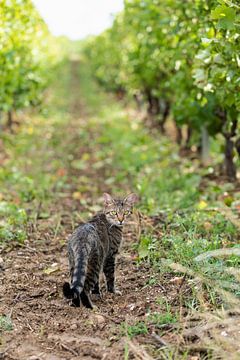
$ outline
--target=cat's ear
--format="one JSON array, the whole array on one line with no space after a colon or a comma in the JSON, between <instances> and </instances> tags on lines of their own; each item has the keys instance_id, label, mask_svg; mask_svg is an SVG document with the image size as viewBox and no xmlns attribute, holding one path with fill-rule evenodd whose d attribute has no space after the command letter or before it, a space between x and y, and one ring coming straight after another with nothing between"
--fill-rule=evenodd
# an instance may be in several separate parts
<instances>
[{"instance_id":1,"label":"cat's ear","mask_svg":"<svg viewBox=\"0 0 240 360\"><path fill-rule=\"evenodd\" d=\"M139 201L139 198L137 194L133 193L129 194L124 200L124 202L131 206L132 206Z\"/></svg>"},{"instance_id":2,"label":"cat's ear","mask_svg":"<svg viewBox=\"0 0 240 360\"><path fill-rule=\"evenodd\" d=\"M104 193L103 196L105 206L106 206L110 205L114 203L114 201L110 194L106 193Z\"/></svg>"}]
</instances>

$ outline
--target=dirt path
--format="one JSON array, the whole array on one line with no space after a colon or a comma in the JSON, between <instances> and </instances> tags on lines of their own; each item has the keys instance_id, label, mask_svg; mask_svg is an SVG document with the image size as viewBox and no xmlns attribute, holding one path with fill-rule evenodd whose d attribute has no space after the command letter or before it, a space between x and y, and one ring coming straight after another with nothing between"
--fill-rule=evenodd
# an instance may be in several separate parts
<instances>
[{"instance_id":1,"label":"dirt path","mask_svg":"<svg viewBox=\"0 0 240 360\"><path fill-rule=\"evenodd\" d=\"M81 219L81 212L87 209L77 200L78 194L72 196L76 186L76 181L72 183L71 179L83 176L88 186L85 196L91 196L91 186L94 187L94 194L99 194L103 191L109 190L101 178L104 174L104 167L100 173L97 167L92 166L97 160L94 152L84 144L82 148L79 129L87 126L86 114L80 101L81 93L76 80L76 62L72 67L72 85L74 93L70 106L71 118L68 124L68 132L64 129L57 129L63 132L64 138L63 154L56 154L65 158L72 156L71 161L77 160L80 154L87 154L89 168L83 171L69 168L67 174L68 186L62 196L49 205L47 218L41 218L40 212L36 221L29 224L28 239L22 247L15 247L3 255L4 261L2 275L3 280L1 306L0 313L10 317L13 325L13 330L5 332L2 342L1 359L22 360L97 359L123 359L126 352L126 333L124 325L133 319L138 320L144 319L146 311L155 307L155 299L167 290L163 287L158 285L145 289L146 282L152 273L149 268L137 266L132 245L136 240L137 221L125 230L124 245L117 265L117 283L122 292L122 296L115 296L104 293L103 301L95 301L97 311L90 311L84 308L76 309L69 306L68 302L63 299L61 288L68 275L68 267L65 241L68 235ZM71 153L65 153L72 149L73 142L76 149ZM90 136L97 136L97 132ZM148 340L151 345L151 337Z\"/></svg>"}]
</instances>

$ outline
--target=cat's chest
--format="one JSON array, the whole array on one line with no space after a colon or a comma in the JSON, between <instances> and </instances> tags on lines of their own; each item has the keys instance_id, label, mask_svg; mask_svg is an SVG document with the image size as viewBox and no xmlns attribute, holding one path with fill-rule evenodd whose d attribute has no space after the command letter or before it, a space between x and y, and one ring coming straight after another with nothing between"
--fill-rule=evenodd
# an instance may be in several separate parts
<instances>
[{"instance_id":1,"label":"cat's chest","mask_svg":"<svg viewBox=\"0 0 240 360\"><path fill-rule=\"evenodd\" d=\"M122 241L122 229L119 227L110 225L110 224L103 220L106 220L104 219L98 223L98 232L102 246L103 246L105 255L111 253L117 253Z\"/></svg>"},{"instance_id":2,"label":"cat's chest","mask_svg":"<svg viewBox=\"0 0 240 360\"><path fill-rule=\"evenodd\" d=\"M109 232L109 246L110 250L117 251L120 247L122 240L122 233L121 229L115 228L115 229Z\"/></svg>"}]
</instances>

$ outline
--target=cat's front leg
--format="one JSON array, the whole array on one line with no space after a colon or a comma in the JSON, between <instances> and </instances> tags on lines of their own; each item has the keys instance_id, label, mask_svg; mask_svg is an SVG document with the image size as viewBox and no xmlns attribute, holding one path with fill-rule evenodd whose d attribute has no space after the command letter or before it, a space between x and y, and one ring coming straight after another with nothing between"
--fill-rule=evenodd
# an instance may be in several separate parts
<instances>
[{"instance_id":1,"label":"cat's front leg","mask_svg":"<svg viewBox=\"0 0 240 360\"><path fill-rule=\"evenodd\" d=\"M92 289L92 294L96 295L98 297L96 298L102 299L102 295L99 284L99 280L98 280L94 287L93 291Z\"/></svg>"},{"instance_id":2,"label":"cat's front leg","mask_svg":"<svg viewBox=\"0 0 240 360\"><path fill-rule=\"evenodd\" d=\"M115 286L115 262L116 256L112 255L107 257L104 264L103 271L105 275L107 283L107 288L108 292L113 293L119 295L121 295L121 293Z\"/></svg>"}]
</instances>

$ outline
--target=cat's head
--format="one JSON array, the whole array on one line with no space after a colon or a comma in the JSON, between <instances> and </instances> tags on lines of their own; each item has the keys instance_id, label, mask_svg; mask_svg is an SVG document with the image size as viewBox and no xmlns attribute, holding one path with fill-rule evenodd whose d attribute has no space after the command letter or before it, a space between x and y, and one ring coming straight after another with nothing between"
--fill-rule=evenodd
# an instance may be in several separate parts
<instances>
[{"instance_id":1,"label":"cat's head","mask_svg":"<svg viewBox=\"0 0 240 360\"><path fill-rule=\"evenodd\" d=\"M122 199L116 199L112 198L112 196L107 193L103 193L104 202L104 206L105 204L104 211L105 215L109 223L113 225L120 226L124 225L130 216L131 216L134 204L138 201L138 196L134 193L129 194L129 195Z\"/></svg>"}]
</instances>

